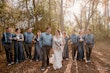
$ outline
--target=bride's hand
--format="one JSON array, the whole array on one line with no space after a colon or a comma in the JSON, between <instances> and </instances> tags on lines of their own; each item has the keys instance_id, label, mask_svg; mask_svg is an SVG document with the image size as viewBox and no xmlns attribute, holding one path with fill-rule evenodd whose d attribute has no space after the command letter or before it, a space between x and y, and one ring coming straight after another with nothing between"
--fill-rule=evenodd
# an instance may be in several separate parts
<instances>
[{"instance_id":1,"label":"bride's hand","mask_svg":"<svg viewBox=\"0 0 110 73\"><path fill-rule=\"evenodd\" d=\"M60 45L63 46L64 46L64 42L63 44Z\"/></svg>"}]
</instances>

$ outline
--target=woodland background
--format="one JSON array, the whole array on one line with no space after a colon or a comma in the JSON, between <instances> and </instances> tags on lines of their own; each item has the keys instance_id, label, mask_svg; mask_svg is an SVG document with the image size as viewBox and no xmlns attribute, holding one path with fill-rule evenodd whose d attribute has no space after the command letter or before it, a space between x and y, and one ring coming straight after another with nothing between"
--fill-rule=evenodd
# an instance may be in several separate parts
<instances>
[{"instance_id":1,"label":"woodland background","mask_svg":"<svg viewBox=\"0 0 110 73\"><path fill-rule=\"evenodd\" d=\"M74 6L75 2L77 2L77 0L16 0L17 2L16 4L12 4L11 5L10 0L0 0L0 34L2 38L2 33L4 32L6 27L9 26L13 28L21 28L23 32L29 27L33 27L34 28L33 32L35 33L38 31L36 30L41 30L43 32L47 26L51 26L52 28L52 32L53 34L56 29L61 29L61 31L67 31L67 32L70 36L72 29L78 29L76 30L82 29L87 30L87 28L91 28L92 29L96 39L98 41L106 40L107 41L110 37L110 0L82 0L82 3L80 3L81 8L80 9L80 14L77 15L77 14L73 12L72 14L74 17L73 21L66 21L65 16L65 14L68 14L67 8ZM101 15L100 9L102 9L97 7L101 4L103 8L102 14ZM1 45L0 51L2 51L2 47ZM15 0L11 0L12 2Z\"/></svg>"}]
</instances>

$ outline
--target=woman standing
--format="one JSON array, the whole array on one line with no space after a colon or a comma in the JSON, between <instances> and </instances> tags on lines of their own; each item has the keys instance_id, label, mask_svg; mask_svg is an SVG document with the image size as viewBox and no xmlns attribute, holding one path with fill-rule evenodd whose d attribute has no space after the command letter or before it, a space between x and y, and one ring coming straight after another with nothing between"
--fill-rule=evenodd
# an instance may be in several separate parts
<instances>
[{"instance_id":1,"label":"woman standing","mask_svg":"<svg viewBox=\"0 0 110 73\"><path fill-rule=\"evenodd\" d=\"M60 69L62 66L62 60L63 56L62 58L62 52L64 45L64 39L62 38L60 30L56 30L55 36L53 38L53 44L52 48L53 46L54 56L54 62L53 67L56 71L56 69Z\"/></svg>"},{"instance_id":2,"label":"woman standing","mask_svg":"<svg viewBox=\"0 0 110 73\"><path fill-rule=\"evenodd\" d=\"M81 62L84 58L84 38L83 31L81 30L79 31L78 42L78 51L77 56L77 60L81 60Z\"/></svg>"},{"instance_id":3,"label":"woman standing","mask_svg":"<svg viewBox=\"0 0 110 73\"><path fill-rule=\"evenodd\" d=\"M23 34L21 34L21 31L18 27L16 30L15 28L15 33L13 37L14 41L14 57L15 63L18 63L24 61L25 59L23 47L23 43L24 39Z\"/></svg>"},{"instance_id":4,"label":"woman standing","mask_svg":"<svg viewBox=\"0 0 110 73\"><path fill-rule=\"evenodd\" d=\"M41 60L42 59L41 46L40 39L41 31L38 31L35 38L35 47L34 56L34 60L37 61Z\"/></svg>"},{"instance_id":5,"label":"woman standing","mask_svg":"<svg viewBox=\"0 0 110 73\"><path fill-rule=\"evenodd\" d=\"M68 60L69 56L69 55L68 42L69 38L66 32L65 33L64 31L63 36L65 40L65 43L63 51L63 58L67 60Z\"/></svg>"}]
</instances>

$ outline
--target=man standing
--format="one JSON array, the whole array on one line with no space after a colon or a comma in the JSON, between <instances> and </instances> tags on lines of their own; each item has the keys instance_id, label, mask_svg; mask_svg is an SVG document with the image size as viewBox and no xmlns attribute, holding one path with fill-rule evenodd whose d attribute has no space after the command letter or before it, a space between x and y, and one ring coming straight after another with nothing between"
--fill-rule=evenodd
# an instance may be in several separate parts
<instances>
[{"instance_id":1,"label":"man standing","mask_svg":"<svg viewBox=\"0 0 110 73\"><path fill-rule=\"evenodd\" d=\"M90 60L92 49L94 45L94 36L91 32L91 29L89 29L88 28L87 33L85 36L85 44L86 54L86 58L87 62L86 60L87 63L92 61Z\"/></svg>"},{"instance_id":2,"label":"man standing","mask_svg":"<svg viewBox=\"0 0 110 73\"><path fill-rule=\"evenodd\" d=\"M48 27L46 28L46 32L42 33L40 38L41 44L42 42L42 47L43 57L42 62L42 66L41 70L44 71L46 68L47 66L49 69L49 56L50 50L52 47L52 35L49 33L51 33L51 29L52 28Z\"/></svg>"},{"instance_id":3,"label":"man standing","mask_svg":"<svg viewBox=\"0 0 110 73\"><path fill-rule=\"evenodd\" d=\"M32 49L32 43L34 39L34 34L32 32L32 28L28 28L27 32L24 33L24 44L27 57L27 59L30 59L31 61L32 57L31 53Z\"/></svg>"},{"instance_id":4,"label":"man standing","mask_svg":"<svg viewBox=\"0 0 110 73\"><path fill-rule=\"evenodd\" d=\"M12 51L12 36L11 29L12 28L8 27L6 28L6 32L3 33L2 42L3 45L5 49L6 55L8 66L14 64L12 57L13 56Z\"/></svg>"},{"instance_id":5,"label":"man standing","mask_svg":"<svg viewBox=\"0 0 110 73\"><path fill-rule=\"evenodd\" d=\"M71 36L70 37L72 44L71 42L72 46L72 57L74 61L75 59L76 53L78 45L78 36L76 35L76 31L74 29L73 32Z\"/></svg>"}]
</instances>

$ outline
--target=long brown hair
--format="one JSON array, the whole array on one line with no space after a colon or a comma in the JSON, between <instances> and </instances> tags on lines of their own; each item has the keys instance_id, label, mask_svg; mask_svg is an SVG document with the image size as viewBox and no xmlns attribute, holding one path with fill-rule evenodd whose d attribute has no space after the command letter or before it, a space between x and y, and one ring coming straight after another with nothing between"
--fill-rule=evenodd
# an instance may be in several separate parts
<instances>
[{"instance_id":1,"label":"long brown hair","mask_svg":"<svg viewBox=\"0 0 110 73\"><path fill-rule=\"evenodd\" d=\"M58 35L61 35L61 31L59 29L55 30L60 34Z\"/></svg>"},{"instance_id":2,"label":"long brown hair","mask_svg":"<svg viewBox=\"0 0 110 73\"><path fill-rule=\"evenodd\" d=\"M39 29L36 34L37 39L38 37L38 32L42 33L41 32Z\"/></svg>"}]
</instances>

